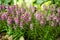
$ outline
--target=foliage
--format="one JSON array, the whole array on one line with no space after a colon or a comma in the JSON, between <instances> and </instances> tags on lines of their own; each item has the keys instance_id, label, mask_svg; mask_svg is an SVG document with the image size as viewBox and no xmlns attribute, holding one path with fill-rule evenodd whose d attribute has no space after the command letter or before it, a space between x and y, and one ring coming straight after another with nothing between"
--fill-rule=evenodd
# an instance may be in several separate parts
<instances>
[{"instance_id":1,"label":"foliage","mask_svg":"<svg viewBox=\"0 0 60 40\"><path fill-rule=\"evenodd\" d=\"M6 5L12 5L13 4L13 0L0 0L0 6L1 4Z\"/></svg>"}]
</instances>

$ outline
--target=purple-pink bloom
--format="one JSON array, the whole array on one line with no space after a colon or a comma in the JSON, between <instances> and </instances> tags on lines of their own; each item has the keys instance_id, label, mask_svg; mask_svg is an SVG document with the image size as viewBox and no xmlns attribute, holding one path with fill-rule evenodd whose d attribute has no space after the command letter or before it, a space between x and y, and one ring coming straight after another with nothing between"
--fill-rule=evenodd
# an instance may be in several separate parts
<instances>
[{"instance_id":1,"label":"purple-pink bloom","mask_svg":"<svg viewBox=\"0 0 60 40\"><path fill-rule=\"evenodd\" d=\"M4 20L5 19L5 15L3 13L1 16L1 20Z\"/></svg>"},{"instance_id":2,"label":"purple-pink bloom","mask_svg":"<svg viewBox=\"0 0 60 40\"><path fill-rule=\"evenodd\" d=\"M7 12L3 13L5 14L5 19L9 18L8 17L8 13Z\"/></svg>"},{"instance_id":3,"label":"purple-pink bloom","mask_svg":"<svg viewBox=\"0 0 60 40\"><path fill-rule=\"evenodd\" d=\"M40 21L43 17L42 12L36 12L35 16L38 21Z\"/></svg>"},{"instance_id":4,"label":"purple-pink bloom","mask_svg":"<svg viewBox=\"0 0 60 40\"><path fill-rule=\"evenodd\" d=\"M1 9L1 4L0 6L0 11Z\"/></svg>"},{"instance_id":5,"label":"purple-pink bloom","mask_svg":"<svg viewBox=\"0 0 60 40\"><path fill-rule=\"evenodd\" d=\"M9 27L12 23L12 17L9 16L7 20L7 23Z\"/></svg>"},{"instance_id":6,"label":"purple-pink bloom","mask_svg":"<svg viewBox=\"0 0 60 40\"><path fill-rule=\"evenodd\" d=\"M1 5L1 9L4 10L5 6L3 5Z\"/></svg>"},{"instance_id":7,"label":"purple-pink bloom","mask_svg":"<svg viewBox=\"0 0 60 40\"><path fill-rule=\"evenodd\" d=\"M20 16L20 10L17 10L16 13L17 16Z\"/></svg>"},{"instance_id":8,"label":"purple-pink bloom","mask_svg":"<svg viewBox=\"0 0 60 40\"><path fill-rule=\"evenodd\" d=\"M33 13L35 10L35 8L31 5L30 4L30 8Z\"/></svg>"},{"instance_id":9,"label":"purple-pink bloom","mask_svg":"<svg viewBox=\"0 0 60 40\"><path fill-rule=\"evenodd\" d=\"M47 10L46 5L43 5L43 9L46 10Z\"/></svg>"},{"instance_id":10,"label":"purple-pink bloom","mask_svg":"<svg viewBox=\"0 0 60 40\"><path fill-rule=\"evenodd\" d=\"M12 6L8 6L8 12L12 12L13 10Z\"/></svg>"},{"instance_id":11,"label":"purple-pink bloom","mask_svg":"<svg viewBox=\"0 0 60 40\"><path fill-rule=\"evenodd\" d=\"M31 14L29 12L25 12L21 17L22 20L27 23L31 21Z\"/></svg>"},{"instance_id":12,"label":"purple-pink bloom","mask_svg":"<svg viewBox=\"0 0 60 40\"><path fill-rule=\"evenodd\" d=\"M55 16L52 15L47 16L49 17L49 20L53 20L53 17Z\"/></svg>"},{"instance_id":13,"label":"purple-pink bloom","mask_svg":"<svg viewBox=\"0 0 60 40\"><path fill-rule=\"evenodd\" d=\"M1 17L2 20L7 19L8 15L6 11L5 13L2 14Z\"/></svg>"},{"instance_id":14,"label":"purple-pink bloom","mask_svg":"<svg viewBox=\"0 0 60 40\"><path fill-rule=\"evenodd\" d=\"M15 16L14 21L16 25L20 22L19 21L18 17L16 17Z\"/></svg>"},{"instance_id":15,"label":"purple-pink bloom","mask_svg":"<svg viewBox=\"0 0 60 40\"><path fill-rule=\"evenodd\" d=\"M58 13L60 13L60 8L58 8Z\"/></svg>"},{"instance_id":16,"label":"purple-pink bloom","mask_svg":"<svg viewBox=\"0 0 60 40\"><path fill-rule=\"evenodd\" d=\"M16 17L15 16L13 11L11 14L12 14L12 18Z\"/></svg>"},{"instance_id":17,"label":"purple-pink bloom","mask_svg":"<svg viewBox=\"0 0 60 40\"><path fill-rule=\"evenodd\" d=\"M21 9L21 13L24 13L25 12L25 8L23 6Z\"/></svg>"},{"instance_id":18,"label":"purple-pink bloom","mask_svg":"<svg viewBox=\"0 0 60 40\"><path fill-rule=\"evenodd\" d=\"M21 17L21 19L25 21L26 17L25 19L25 15L24 13Z\"/></svg>"},{"instance_id":19,"label":"purple-pink bloom","mask_svg":"<svg viewBox=\"0 0 60 40\"><path fill-rule=\"evenodd\" d=\"M55 16L52 18L56 20L57 18L57 16Z\"/></svg>"},{"instance_id":20,"label":"purple-pink bloom","mask_svg":"<svg viewBox=\"0 0 60 40\"><path fill-rule=\"evenodd\" d=\"M16 11L18 10L18 5L14 5L15 12Z\"/></svg>"},{"instance_id":21,"label":"purple-pink bloom","mask_svg":"<svg viewBox=\"0 0 60 40\"><path fill-rule=\"evenodd\" d=\"M23 21L20 21L20 27L23 28Z\"/></svg>"}]
</instances>

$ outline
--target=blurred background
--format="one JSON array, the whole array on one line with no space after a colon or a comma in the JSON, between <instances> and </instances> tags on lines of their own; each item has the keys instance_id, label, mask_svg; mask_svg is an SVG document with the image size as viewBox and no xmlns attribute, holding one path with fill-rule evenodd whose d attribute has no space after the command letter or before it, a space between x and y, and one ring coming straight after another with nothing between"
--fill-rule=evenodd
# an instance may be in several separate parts
<instances>
[{"instance_id":1,"label":"blurred background","mask_svg":"<svg viewBox=\"0 0 60 40\"><path fill-rule=\"evenodd\" d=\"M31 5L38 6L36 5L41 5L45 3L47 4L58 4L56 5L60 6L59 1L60 3L60 0L0 0L0 4L5 5L14 5L18 4L19 6L23 4L26 4L27 6ZM46 2L47 2L48 3L46 3Z\"/></svg>"}]
</instances>

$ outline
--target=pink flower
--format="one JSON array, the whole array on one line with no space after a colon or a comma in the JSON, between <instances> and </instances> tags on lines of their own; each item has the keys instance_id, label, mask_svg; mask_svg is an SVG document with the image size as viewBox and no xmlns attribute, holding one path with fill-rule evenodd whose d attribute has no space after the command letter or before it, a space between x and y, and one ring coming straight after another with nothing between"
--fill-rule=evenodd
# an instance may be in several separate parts
<instances>
[{"instance_id":1,"label":"pink flower","mask_svg":"<svg viewBox=\"0 0 60 40\"><path fill-rule=\"evenodd\" d=\"M16 17L15 16L14 21L16 25L20 22L19 21L18 17Z\"/></svg>"},{"instance_id":2,"label":"pink flower","mask_svg":"<svg viewBox=\"0 0 60 40\"><path fill-rule=\"evenodd\" d=\"M12 6L8 6L8 12L12 12L13 10Z\"/></svg>"},{"instance_id":3,"label":"pink flower","mask_svg":"<svg viewBox=\"0 0 60 40\"><path fill-rule=\"evenodd\" d=\"M7 23L9 27L12 23L12 18L9 16L7 20Z\"/></svg>"},{"instance_id":4,"label":"pink flower","mask_svg":"<svg viewBox=\"0 0 60 40\"><path fill-rule=\"evenodd\" d=\"M8 17L8 13L7 12L3 13L5 14L5 19L9 18Z\"/></svg>"},{"instance_id":5,"label":"pink flower","mask_svg":"<svg viewBox=\"0 0 60 40\"><path fill-rule=\"evenodd\" d=\"M20 16L20 10L17 10L16 13L17 16Z\"/></svg>"},{"instance_id":6,"label":"pink flower","mask_svg":"<svg viewBox=\"0 0 60 40\"><path fill-rule=\"evenodd\" d=\"M44 17L42 13L43 12L36 12L35 16L38 21L41 21L39 20L44 19Z\"/></svg>"},{"instance_id":7,"label":"pink flower","mask_svg":"<svg viewBox=\"0 0 60 40\"><path fill-rule=\"evenodd\" d=\"M3 13L1 16L2 21L3 20L5 19L5 15Z\"/></svg>"},{"instance_id":8,"label":"pink flower","mask_svg":"<svg viewBox=\"0 0 60 40\"><path fill-rule=\"evenodd\" d=\"M1 9L1 4L0 6L0 11Z\"/></svg>"},{"instance_id":9,"label":"pink flower","mask_svg":"<svg viewBox=\"0 0 60 40\"><path fill-rule=\"evenodd\" d=\"M35 10L35 8L31 5L30 4L30 8L33 13Z\"/></svg>"},{"instance_id":10,"label":"pink flower","mask_svg":"<svg viewBox=\"0 0 60 40\"><path fill-rule=\"evenodd\" d=\"M21 17L21 18L24 22L26 20L25 16L26 17L24 13Z\"/></svg>"},{"instance_id":11,"label":"pink flower","mask_svg":"<svg viewBox=\"0 0 60 40\"><path fill-rule=\"evenodd\" d=\"M23 21L20 22L20 27L23 28Z\"/></svg>"},{"instance_id":12,"label":"pink flower","mask_svg":"<svg viewBox=\"0 0 60 40\"><path fill-rule=\"evenodd\" d=\"M16 11L18 10L18 5L14 5L15 12Z\"/></svg>"},{"instance_id":13,"label":"pink flower","mask_svg":"<svg viewBox=\"0 0 60 40\"><path fill-rule=\"evenodd\" d=\"M16 17L15 16L13 11L11 14L12 14L12 18Z\"/></svg>"},{"instance_id":14,"label":"pink flower","mask_svg":"<svg viewBox=\"0 0 60 40\"><path fill-rule=\"evenodd\" d=\"M56 21L57 17L58 16L54 16L53 20L54 18Z\"/></svg>"},{"instance_id":15,"label":"pink flower","mask_svg":"<svg viewBox=\"0 0 60 40\"><path fill-rule=\"evenodd\" d=\"M43 5L43 9L46 10L47 10L46 5Z\"/></svg>"},{"instance_id":16,"label":"pink flower","mask_svg":"<svg viewBox=\"0 0 60 40\"><path fill-rule=\"evenodd\" d=\"M25 8L23 6L21 9L21 13L24 13L25 12Z\"/></svg>"},{"instance_id":17,"label":"pink flower","mask_svg":"<svg viewBox=\"0 0 60 40\"><path fill-rule=\"evenodd\" d=\"M58 8L58 13L60 13L60 8Z\"/></svg>"},{"instance_id":18,"label":"pink flower","mask_svg":"<svg viewBox=\"0 0 60 40\"><path fill-rule=\"evenodd\" d=\"M41 26L44 26L46 24L45 20L41 20L40 22Z\"/></svg>"},{"instance_id":19,"label":"pink flower","mask_svg":"<svg viewBox=\"0 0 60 40\"><path fill-rule=\"evenodd\" d=\"M1 5L1 9L4 10L5 6L3 5Z\"/></svg>"},{"instance_id":20,"label":"pink flower","mask_svg":"<svg viewBox=\"0 0 60 40\"><path fill-rule=\"evenodd\" d=\"M29 23L31 20L31 14L27 12L25 12L21 17L21 18L24 22Z\"/></svg>"},{"instance_id":21,"label":"pink flower","mask_svg":"<svg viewBox=\"0 0 60 40\"><path fill-rule=\"evenodd\" d=\"M49 20L52 20L53 19L53 15L49 15Z\"/></svg>"},{"instance_id":22,"label":"pink flower","mask_svg":"<svg viewBox=\"0 0 60 40\"><path fill-rule=\"evenodd\" d=\"M2 20L7 19L8 15L7 12L5 13L3 13L1 17Z\"/></svg>"}]
</instances>

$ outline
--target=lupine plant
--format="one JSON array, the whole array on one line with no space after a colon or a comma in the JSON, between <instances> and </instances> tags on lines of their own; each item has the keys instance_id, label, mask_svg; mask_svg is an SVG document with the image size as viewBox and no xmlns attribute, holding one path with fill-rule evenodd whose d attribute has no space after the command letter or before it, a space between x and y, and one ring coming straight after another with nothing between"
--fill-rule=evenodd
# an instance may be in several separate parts
<instances>
[{"instance_id":1,"label":"lupine plant","mask_svg":"<svg viewBox=\"0 0 60 40\"><path fill-rule=\"evenodd\" d=\"M10 35L8 36L13 35L13 39L15 40L19 40L20 37L23 36L25 40L56 40L56 39L59 34L60 30L59 31L60 27L60 8L57 8L57 5L54 4L52 7L50 4L48 9L45 5L43 7L44 11L40 10L38 10L33 6L28 7L30 8L24 7L19 8L18 5L10 6L8 6L0 5L0 32L4 32L5 31L7 35Z\"/></svg>"}]
</instances>

